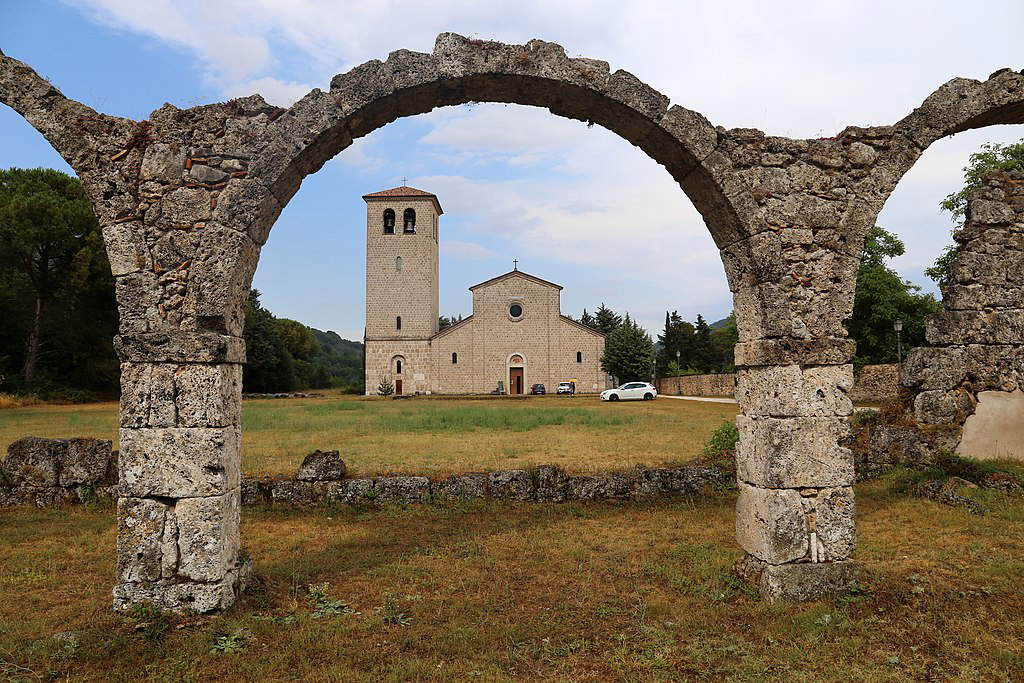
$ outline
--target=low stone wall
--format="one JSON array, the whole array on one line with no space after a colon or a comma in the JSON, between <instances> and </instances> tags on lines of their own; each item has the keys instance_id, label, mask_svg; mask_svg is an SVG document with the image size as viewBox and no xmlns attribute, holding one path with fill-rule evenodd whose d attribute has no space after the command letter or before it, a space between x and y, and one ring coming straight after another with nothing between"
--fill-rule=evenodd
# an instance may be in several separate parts
<instances>
[{"instance_id":1,"label":"low stone wall","mask_svg":"<svg viewBox=\"0 0 1024 683\"><path fill-rule=\"evenodd\" d=\"M689 375L659 379L657 386L659 393L674 395L699 396L724 396L731 397L735 395L736 381L736 373L723 373L717 374Z\"/></svg>"},{"instance_id":2,"label":"low stone wall","mask_svg":"<svg viewBox=\"0 0 1024 683\"><path fill-rule=\"evenodd\" d=\"M460 474L437 480L422 476L346 477L347 470L337 451L317 451L307 456L294 478L244 478L241 485L241 505L287 504L292 506L402 504L469 499L551 502L615 499L645 499L663 495L698 493L707 488L726 488L734 485L734 474L718 468L700 465L669 468L639 468L627 472L589 475L570 475L553 465L542 465L529 469ZM8 458L0 464L0 505L33 505L37 507L53 507L84 502L95 496L117 498L117 452L111 450L111 442L93 439L48 439L26 437L10 445Z\"/></svg>"},{"instance_id":3,"label":"low stone wall","mask_svg":"<svg viewBox=\"0 0 1024 683\"><path fill-rule=\"evenodd\" d=\"M112 441L87 438L53 439L25 437L9 445L7 458L0 463L0 505L33 505L37 507L50 507L85 502L96 496L116 497L117 471L117 452L112 450Z\"/></svg>"},{"instance_id":4,"label":"low stone wall","mask_svg":"<svg viewBox=\"0 0 1024 683\"><path fill-rule=\"evenodd\" d=\"M898 395L900 386L899 379L899 364L879 364L877 365L865 365L855 375L854 385L848 394L850 399L855 402L880 404L893 399Z\"/></svg>"},{"instance_id":5,"label":"low stone wall","mask_svg":"<svg viewBox=\"0 0 1024 683\"><path fill-rule=\"evenodd\" d=\"M849 393L849 398L855 402L876 403L883 403L896 397L899 391L899 364L880 364L878 365L865 365L856 373L854 386ZM726 396L731 397L735 396L736 376L734 373L688 375L684 376L657 379L658 392L663 394L706 397L713 396Z\"/></svg>"}]
</instances>

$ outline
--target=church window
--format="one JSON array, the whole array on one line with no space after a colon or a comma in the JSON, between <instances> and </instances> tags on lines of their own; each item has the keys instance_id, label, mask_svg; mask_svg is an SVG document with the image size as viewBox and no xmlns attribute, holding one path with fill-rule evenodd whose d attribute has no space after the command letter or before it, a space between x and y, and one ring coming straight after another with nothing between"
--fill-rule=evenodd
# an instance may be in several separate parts
<instances>
[{"instance_id":1,"label":"church window","mask_svg":"<svg viewBox=\"0 0 1024 683\"><path fill-rule=\"evenodd\" d=\"M397 358L396 363L396 374L401 374L402 372L402 360Z\"/></svg>"},{"instance_id":2,"label":"church window","mask_svg":"<svg viewBox=\"0 0 1024 683\"><path fill-rule=\"evenodd\" d=\"M416 216L415 212L412 208L408 208L404 211L403 224L403 233L416 233Z\"/></svg>"},{"instance_id":3,"label":"church window","mask_svg":"<svg viewBox=\"0 0 1024 683\"><path fill-rule=\"evenodd\" d=\"M582 353L581 351L577 351L576 356L576 362L578 363L582 363Z\"/></svg>"},{"instance_id":4,"label":"church window","mask_svg":"<svg viewBox=\"0 0 1024 683\"><path fill-rule=\"evenodd\" d=\"M523 315L523 306L517 303L512 303L509 307L508 311L510 316L515 319L521 318Z\"/></svg>"},{"instance_id":5,"label":"church window","mask_svg":"<svg viewBox=\"0 0 1024 683\"><path fill-rule=\"evenodd\" d=\"M400 256L396 256L395 259L395 270L397 271L401 271L402 269L402 257Z\"/></svg>"},{"instance_id":6,"label":"church window","mask_svg":"<svg viewBox=\"0 0 1024 683\"><path fill-rule=\"evenodd\" d=\"M396 329L401 331L402 327L402 320L401 316L397 316L396 319Z\"/></svg>"},{"instance_id":7,"label":"church window","mask_svg":"<svg viewBox=\"0 0 1024 683\"><path fill-rule=\"evenodd\" d=\"M394 234L395 230L395 214L394 210L389 208L384 211L383 216L384 234Z\"/></svg>"},{"instance_id":8,"label":"church window","mask_svg":"<svg viewBox=\"0 0 1024 683\"><path fill-rule=\"evenodd\" d=\"M457 352L453 352L452 355L452 361L451 359L452 364L457 364L458 360Z\"/></svg>"}]
</instances>

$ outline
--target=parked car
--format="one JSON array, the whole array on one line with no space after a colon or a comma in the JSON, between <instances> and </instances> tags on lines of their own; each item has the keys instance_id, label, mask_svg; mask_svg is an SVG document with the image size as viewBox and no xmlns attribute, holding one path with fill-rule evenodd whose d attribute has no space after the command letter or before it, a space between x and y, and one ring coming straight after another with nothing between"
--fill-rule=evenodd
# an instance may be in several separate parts
<instances>
[{"instance_id":1,"label":"parked car","mask_svg":"<svg viewBox=\"0 0 1024 683\"><path fill-rule=\"evenodd\" d=\"M538 383L532 385L530 389L530 394L539 395L546 395L546 387L542 384Z\"/></svg>"},{"instance_id":2,"label":"parked car","mask_svg":"<svg viewBox=\"0 0 1024 683\"><path fill-rule=\"evenodd\" d=\"M622 385L617 388L603 391L600 396L602 400L608 401L631 400L653 400L657 395L657 390L652 384L644 382L630 382Z\"/></svg>"},{"instance_id":3,"label":"parked car","mask_svg":"<svg viewBox=\"0 0 1024 683\"><path fill-rule=\"evenodd\" d=\"M575 384L572 382L560 382L557 387L556 392L558 394L575 394Z\"/></svg>"}]
</instances>

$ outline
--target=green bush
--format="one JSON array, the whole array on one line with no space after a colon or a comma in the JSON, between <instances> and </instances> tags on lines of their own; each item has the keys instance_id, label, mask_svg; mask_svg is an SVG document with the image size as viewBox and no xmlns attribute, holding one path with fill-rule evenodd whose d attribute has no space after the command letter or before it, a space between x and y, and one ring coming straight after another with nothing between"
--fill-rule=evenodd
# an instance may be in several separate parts
<instances>
[{"instance_id":1,"label":"green bush","mask_svg":"<svg viewBox=\"0 0 1024 683\"><path fill-rule=\"evenodd\" d=\"M714 432L705 444L704 449L705 456L710 457L716 457L734 451L739 441L739 433L734 421L724 421Z\"/></svg>"}]
</instances>

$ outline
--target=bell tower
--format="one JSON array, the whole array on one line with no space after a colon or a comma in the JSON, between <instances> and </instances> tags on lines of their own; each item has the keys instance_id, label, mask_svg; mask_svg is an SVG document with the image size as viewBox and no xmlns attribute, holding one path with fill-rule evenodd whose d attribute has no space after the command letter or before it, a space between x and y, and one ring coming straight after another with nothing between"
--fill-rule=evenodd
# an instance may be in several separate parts
<instances>
[{"instance_id":1,"label":"bell tower","mask_svg":"<svg viewBox=\"0 0 1024 683\"><path fill-rule=\"evenodd\" d=\"M427 340L438 332L439 300L439 255L438 246L439 218L443 211L435 194L404 185L399 187L364 195L367 206L366 313L365 340Z\"/></svg>"}]
</instances>

